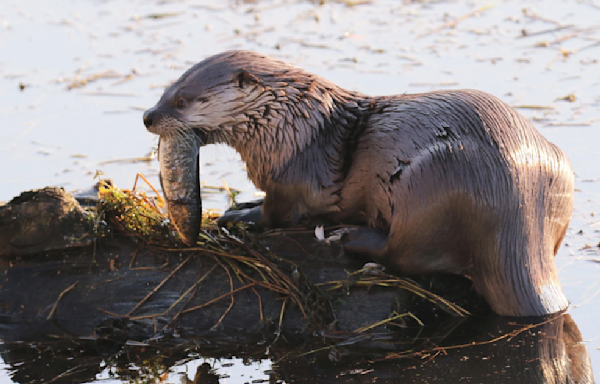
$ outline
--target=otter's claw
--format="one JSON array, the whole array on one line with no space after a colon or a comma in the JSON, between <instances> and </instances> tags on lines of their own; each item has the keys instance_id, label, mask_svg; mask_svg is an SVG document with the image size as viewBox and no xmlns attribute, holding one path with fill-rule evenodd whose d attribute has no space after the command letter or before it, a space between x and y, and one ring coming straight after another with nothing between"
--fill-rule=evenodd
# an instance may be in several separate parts
<instances>
[{"instance_id":1,"label":"otter's claw","mask_svg":"<svg viewBox=\"0 0 600 384\"><path fill-rule=\"evenodd\" d=\"M229 223L236 223L241 222L258 225L262 223L262 208L260 204L251 208L235 210L230 210L225 212L218 220L218 227L225 227Z\"/></svg>"}]
</instances>

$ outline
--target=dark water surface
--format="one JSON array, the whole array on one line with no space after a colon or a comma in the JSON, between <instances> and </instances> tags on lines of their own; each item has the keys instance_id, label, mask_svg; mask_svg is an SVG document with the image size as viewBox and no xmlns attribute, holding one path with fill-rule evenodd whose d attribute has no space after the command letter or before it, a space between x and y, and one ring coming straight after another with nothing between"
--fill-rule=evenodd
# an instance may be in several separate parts
<instances>
[{"instance_id":1,"label":"dark water surface","mask_svg":"<svg viewBox=\"0 0 600 384\"><path fill-rule=\"evenodd\" d=\"M0 7L0 179L0 201L5 201L25 190L55 184L70 190L90 187L96 170L101 170L121 187L131 187L137 171L143 173L157 186L157 160L139 161L148 157L158 140L143 128L141 111L155 104L165 87L186 69L207 56L229 49L253 49L290 62L324 76L347 88L371 94L415 93L437 89L474 88L492 93L523 112L547 138L569 154L576 176L575 213L567 235L556 259L563 288L572 305L569 312L583 335L595 372L600 372L600 145L600 3L591 1L542 0L504 1L491 7L488 1L461 2L373 0L370 4L347 6L358 1L325 1L319 6L307 1L95 1L63 1L5 0ZM240 201L253 199L256 191L246 178L241 161L234 151L221 145L202 148L202 180L209 186L221 186L223 178L228 185L242 190ZM268 378L269 361L247 365L236 359L212 361L222 376L221 383L250 382ZM166 382L177 382L185 369L190 377L204 360L198 359L175 367ZM225 208L227 201L224 193L204 194L204 208ZM0 382L10 382L8 372ZM107 370L96 379L108 378Z\"/></svg>"}]
</instances>

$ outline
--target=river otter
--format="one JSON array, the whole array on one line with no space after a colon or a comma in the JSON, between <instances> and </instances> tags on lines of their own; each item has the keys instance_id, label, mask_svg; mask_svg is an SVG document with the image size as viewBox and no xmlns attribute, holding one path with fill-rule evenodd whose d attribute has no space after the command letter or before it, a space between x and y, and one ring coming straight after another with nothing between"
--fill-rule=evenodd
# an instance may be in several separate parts
<instances>
[{"instance_id":1,"label":"river otter","mask_svg":"<svg viewBox=\"0 0 600 384\"><path fill-rule=\"evenodd\" d=\"M565 234L573 209L573 173L566 155L542 136L524 117L495 97L476 90L440 91L420 94L374 97L345 90L325 79L278 60L251 51L228 51L211 57L193 66L166 90L156 106L145 112L144 123L149 131L162 135L174 130L201 137L203 143L225 143L235 148L245 162L250 180L267 194L261 207L251 209L243 219L259 220L270 226L290 225L305 217L363 225L362 236L346 245L349 250L365 252L379 262L405 274L448 273L467 275L497 314L512 316L544 315L566 309L568 303L562 291L553 259Z\"/></svg>"}]
</instances>

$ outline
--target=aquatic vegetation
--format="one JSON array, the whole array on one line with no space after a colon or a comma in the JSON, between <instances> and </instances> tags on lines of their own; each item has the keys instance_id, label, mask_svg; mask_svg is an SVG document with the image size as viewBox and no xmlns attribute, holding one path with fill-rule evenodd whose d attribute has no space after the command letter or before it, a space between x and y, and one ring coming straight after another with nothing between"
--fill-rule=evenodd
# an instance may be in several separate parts
<instances>
[{"instance_id":1,"label":"aquatic vegetation","mask_svg":"<svg viewBox=\"0 0 600 384\"><path fill-rule=\"evenodd\" d=\"M138 237L149 243L176 243L180 242L178 235L166 215L161 212L162 199L149 197L145 192L141 191L122 189L102 181L98 193L99 197L97 211L97 215L107 222L114 229L124 234Z\"/></svg>"}]
</instances>

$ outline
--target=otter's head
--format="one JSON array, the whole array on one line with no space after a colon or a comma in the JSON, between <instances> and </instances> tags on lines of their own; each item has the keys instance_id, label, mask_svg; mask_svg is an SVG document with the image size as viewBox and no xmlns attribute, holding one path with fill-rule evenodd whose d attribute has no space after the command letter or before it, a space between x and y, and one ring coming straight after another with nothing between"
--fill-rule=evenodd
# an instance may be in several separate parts
<instances>
[{"instance_id":1,"label":"otter's head","mask_svg":"<svg viewBox=\"0 0 600 384\"><path fill-rule=\"evenodd\" d=\"M184 73L177 81L167 88L158 103L144 113L144 123L148 131L163 136L176 134L185 136L193 132L201 137L204 144L218 142L233 144L234 139L240 139L240 132L234 135L232 130L249 122L248 110L254 114L266 103L275 98L274 92L265 92L266 88L270 90L259 77L263 74L284 69L292 66L254 52L244 51L229 51L211 57L197 64Z\"/></svg>"},{"instance_id":2,"label":"otter's head","mask_svg":"<svg viewBox=\"0 0 600 384\"><path fill-rule=\"evenodd\" d=\"M301 173L285 170L294 168L290 165L298 154L314 142L319 142L322 147L327 139L338 144L344 142L345 129L355 123L358 106L354 99L359 95L344 90L326 80L287 63L250 51L228 51L211 57L197 64L186 72L173 84L167 88L157 104L144 113L144 123L149 131L163 137L173 135L178 139L193 143L199 137L203 144L224 143L232 146L246 163L249 177L258 188L265 189L267 182L273 177L280 179L284 171L295 175ZM310 156L302 157L299 162L310 160L319 163ZM317 137L328 127L324 137ZM299 168L310 166L300 162ZM322 179L332 179L326 175Z\"/></svg>"}]
</instances>

